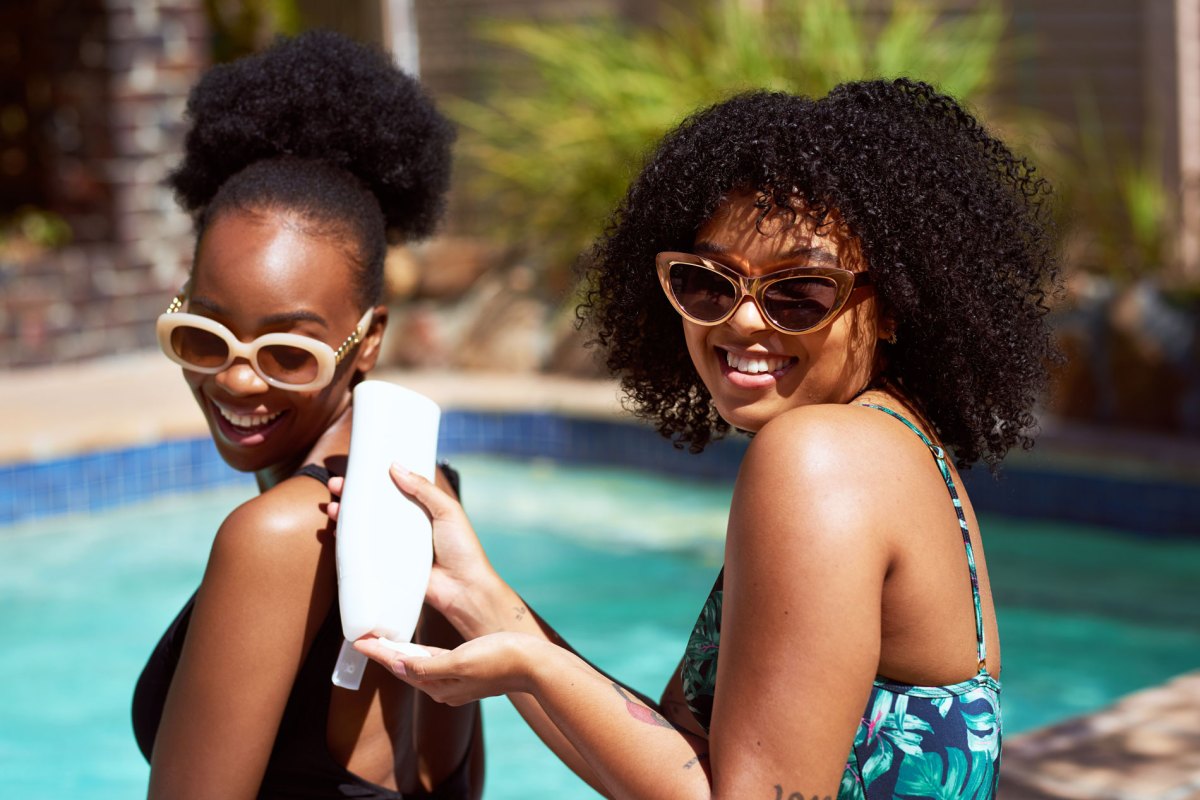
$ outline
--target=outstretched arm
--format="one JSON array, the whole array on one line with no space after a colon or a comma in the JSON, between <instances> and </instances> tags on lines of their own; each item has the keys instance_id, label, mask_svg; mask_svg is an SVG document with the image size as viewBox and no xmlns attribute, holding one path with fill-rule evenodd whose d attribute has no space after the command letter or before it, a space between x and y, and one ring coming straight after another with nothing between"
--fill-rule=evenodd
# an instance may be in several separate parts
<instances>
[{"instance_id":1,"label":"outstretched arm","mask_svg":"<svg viewBox=\"0 0 1200 800\"><path fill-rule=\"evenodd\" d=\"M601 673L573 652L531 634L495 633L472 640L452 651L436 651L433 658L399 658L382 646L363 639L361 647L404 680L440 701L455 705L487 696L506 694L519 709L525 704L539 712L532 716L522 712L531 725L550 729L554 738L561 738L584 764L594 787L609 797L709 797L705 755L707 748L704 738L679 729L629 689Z\"/></svg>"},{"instance_id":2,"label":"outstretched arm","mask_svg":"<svg viewBox=\"0 0 1200 800\"><path fill-rule=\"evenodd\" d=\"M424 507L434 522L435 563L427 596L428 604L441 611L466 640L499 632L521 633L536 640L557 645L569 652L574 652L551 627L526 605L524 601L492 568L460 504L442 487L434 485L419 475L394 466L392 476L398 487ZM597 775L530 694L509 695L513 705L544 743L583 780L602 793L604 789ZM389 667L397 654L366 639L361 641L360 648ZM335 478L329 486L335 494L340 494L341 482ZM336 519L338 508L336 502L329 507L330 516ZM632 696L640 697L633 689L624 689ZM638 702L649 703L644 697Z\"/></svg>"}]
</instances>

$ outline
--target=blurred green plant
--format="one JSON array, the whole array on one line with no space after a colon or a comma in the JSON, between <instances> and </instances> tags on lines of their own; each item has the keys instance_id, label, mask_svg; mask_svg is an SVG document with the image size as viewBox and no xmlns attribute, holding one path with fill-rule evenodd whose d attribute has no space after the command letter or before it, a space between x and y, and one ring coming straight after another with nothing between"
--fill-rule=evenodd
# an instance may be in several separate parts
<instances>
[{"instance_id":1,"label":"blurred green plant","mask_svg":"<svg viewBox=\"0 0 1200 800\"><path fill-rule=\"evenodd\" d=\"M269 45L277 34L296 35L302 28L301 16L295 0L204 0L204 8L211 32L211 50L214 63L223 63L258 51Z\"/></svg>"},{"instance_id":2,"label":"blurred green plant","mask_svg":"<svg viewBox=\"0 0 1200 800\"><path fill-rule=\"evenodd\" d=\"M1076 216L1074 227L1085 239L1082 267L1106 276L1119 285L1126 285L1140 278L1161 273L1168 266L1173 255L1174 209L1169 193L1164 184L1162 160L1152 130L1143 132L1144 145L1138 154L1124 137L1104 127L1094 95L1084 91L1078 99L1078 156L1069 169L1065 187L1069 208Z\"/></svg>"},{"instance_id":3,"label":"blurred green plant","mask_svg":"<svg viewBox=\"0 0 1200 800\"><path fill-rule=\"evenodd\" d=\"M584 23L490 22L479 28L483 39L520 53L533 68L533 79L522 82L505 73L480 102L452 98L446 108L464 131L458 152L468 165L469 187L485 231L513 243L536 242L536 251L528 254L558 289L566 287L570 262L595 238L650 146L689 113L744 89L765 88L820 96L840 82L868 77L915 76L977 106L994 82L1006 20L997 3L987 0L971 13L946 17L925 0L898 0L887 14L871 17L854 0L777 0L764 4L733 0L710 0L691 12L666 11L658 27L638 29L611 19Z\"/></svg>"},{"instance_id":4,"label":"blurred green plant","mask_svg":"<svg viewBox=\"0 0 1200 800\"><path fill-rule=\"evenodd\" d=\"M72 238L72 231L68 223L57 213L31 206L22 206L11 216L0 221L0 254L12 252L39 251L57 248L69 243Z\"/></svg>"}]
</instances>

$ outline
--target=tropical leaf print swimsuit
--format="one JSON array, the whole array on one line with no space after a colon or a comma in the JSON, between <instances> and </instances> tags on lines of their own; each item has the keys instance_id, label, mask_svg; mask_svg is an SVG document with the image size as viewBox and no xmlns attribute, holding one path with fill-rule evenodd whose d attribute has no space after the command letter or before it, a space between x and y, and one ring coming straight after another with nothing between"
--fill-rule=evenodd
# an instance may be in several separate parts
<instances>
[{"instance_id":1,"label":"tropical leaf print swimsuit","mask_svg":"<svg viewBox=\"0 0 1200 800\"><path fill-rule=\"evenodd\" d=\"M838 795L839 800L876 800L882 798L962 798L990 800L996 796L1001 747L1000 683L986 669L986 648L976 566L965 514L942 449L902 415L882 406L863 404L897 418L919 436L933 454L955 507L967 556L974 606L979 671L974 678L949 686L913 686L876 678L846 763ZM680 677L689 709L707 732L710 726L719 649L723 582L722 570L696 623L685 652Z\"/></svg>"}]
</instances>

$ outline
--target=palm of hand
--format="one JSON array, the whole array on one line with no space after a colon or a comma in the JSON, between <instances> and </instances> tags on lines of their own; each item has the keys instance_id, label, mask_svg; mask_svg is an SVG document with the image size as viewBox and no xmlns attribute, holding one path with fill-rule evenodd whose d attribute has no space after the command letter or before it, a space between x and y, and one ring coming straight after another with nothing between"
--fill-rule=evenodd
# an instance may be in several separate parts
<instances>
[{"instance_id":1,"label":"palm of hand","mask_svg":"<svg viewBox=\"0 0 1200 800\"><path fill-rule=\"evenodd\" d=\"M439 702L456 706L484 698L516 692L528 691L530 678L527 659L531 649L538 646L541 641L527 634L507 632L486 635L466 642L452 651L439 653L432 658L418 658L405 659L406 674L400 677Z\"/></svg>"}]
</instances>

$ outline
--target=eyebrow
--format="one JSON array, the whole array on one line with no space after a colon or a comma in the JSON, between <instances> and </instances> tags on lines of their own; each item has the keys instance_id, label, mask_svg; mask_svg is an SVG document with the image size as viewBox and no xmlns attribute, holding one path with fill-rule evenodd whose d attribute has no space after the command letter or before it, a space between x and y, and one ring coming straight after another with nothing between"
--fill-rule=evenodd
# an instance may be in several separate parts
<instances>
[{"instance_id":1,"label":"eyebrow","mask_svg":"<svg viewBox=\"0 0 1200 800\"><path fill-rule=\"evenodd\" d=\"M810 263L839 265L838 258L824 249L801 245L781 254L777 261L784 261L796 259L804 259ZM727 248L714 242L704 241L697 241L693 246L695 250L721 256L728 255L732 252Z\"/></svg>"},{"instance_id":2,"label":"eyebrow","mask_svg":"<svg viewBox=\"0 0 1200 800\"><path fill-rule=\"evenodd\" d=\"M329 326L325 318L315 312L303 309L290 311L273 314L260 318L257 323L262 326L270 326L289 322L310 321L328 328ZM231 316L229 310L220 304L208 298L201 296L194 296L189 299L189 305L193 305L203 307L215 315L227 317Z\"/></svg>"}]
</instances>

